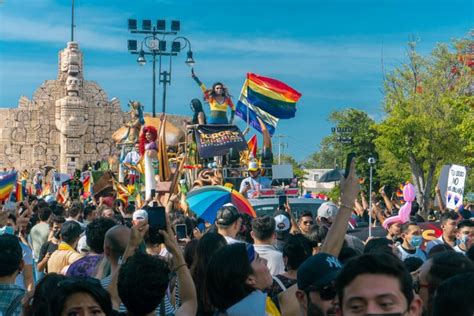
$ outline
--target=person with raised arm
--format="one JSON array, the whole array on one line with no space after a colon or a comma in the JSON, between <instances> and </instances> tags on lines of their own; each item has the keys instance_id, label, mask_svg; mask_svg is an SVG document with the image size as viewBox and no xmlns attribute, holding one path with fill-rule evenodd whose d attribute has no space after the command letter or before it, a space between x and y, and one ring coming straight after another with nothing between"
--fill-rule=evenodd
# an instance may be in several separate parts
<instances>
[{"instance_id":1,"label":"person with raised arm","mask_svg":"<svg viewBox=\"0 0 474 316\"><path fill-rule=\"evenodd\" d=\"M158 257L149 255L139 250L145 236L149 229L148 220L140 220L132 227L129 241L123 256L119 261L120 269L114 273L108 290L111 295L114 308L117 309L122 301L130 315L155 315L155 310L163 299L169 286L169 282L168 275L170 271L166 262L162 259ZM197 311L197 297L194 283L181 251L172 231L168 217L166 217L166 231L160 229L159 233L163 236L165 245L167 249L173 256L173 270L177 276L181 305L175 312L175 316L195 315Z\"/></svg>"},{"instance_id":2,"label":"person with raised arm","mask_svg":"<svg viewBox=\"0 0 474 316\"><path fill-rule=\"evenodd\" d=\"M193 68L191 72L192 79L194 79L201 89L204 94L204 99L208 102L210 109L210 113L208 121L208 124L232 124L234 119L235 111L235 106L232 101L229 92L227 88L223 83L219 82L214 83L211 89L206 88L206 87L199 79L195 73ZM230 121L228 121L227 116L227 107L231 108L231 114Z\"/></svg>"}]
</instances>

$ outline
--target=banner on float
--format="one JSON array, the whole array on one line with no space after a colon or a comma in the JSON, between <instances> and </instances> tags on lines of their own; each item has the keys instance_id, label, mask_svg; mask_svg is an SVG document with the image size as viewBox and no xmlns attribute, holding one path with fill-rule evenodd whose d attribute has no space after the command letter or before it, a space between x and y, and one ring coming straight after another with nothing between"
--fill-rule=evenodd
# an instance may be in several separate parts
<instances>
[{"instance_id":1,"label":"banner on float","mask_svg":"<svg viewBox=\"0 0 474 316\"><path fill-rule=\"evenodd\" d=\"M201 158L208 158L216 156L221 156L227 154L231 148L235 151L239 152L247 149L247 143L240 130L236 125L199 125L196 129L195 134L198 151Z\"/></svg>"},{"instance_id":2,"label":"banner on float","mask_svg":"<svg viewBox=\"0 0 474 316\"><path fill-rule=\"evenodd\" d=\"M458 207L462 204L463 199L464 187L466 176L466 168L463 166L455 165L451 165L448 176L447 188L446 193L446 207L450 209L454 209Z\"/></svg>"}]
</instances>

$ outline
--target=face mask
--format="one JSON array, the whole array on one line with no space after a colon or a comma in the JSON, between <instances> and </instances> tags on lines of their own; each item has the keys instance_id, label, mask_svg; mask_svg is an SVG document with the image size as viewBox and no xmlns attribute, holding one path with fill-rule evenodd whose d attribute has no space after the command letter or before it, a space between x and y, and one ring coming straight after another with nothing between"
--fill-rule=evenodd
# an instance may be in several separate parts
<instances>
[{"instance_id":1,"label":"face mask","mask_svg":"<svg viewBox=\"0 0 474 316\"><path fill-rule=\"evenodd\" d=\"M1 228L0 229L0 235L6 234L13 235L15 234L15 232L12 226L5 226Z\"/></svg>"},{"instance_id":2,"label":"face mask","mask_svg":"<svg viewBox=\"0 0 474 316\"><path fill-rule=\"evenodd\" d=\"M460 239L457 240L457 243L458 245L461 244L467 245L469 238L469 236L467 235L462 235Z\"/></svg>"},{"instance_id":3,"label":"face mask","mask_svg":"<svg viewBox=\"0 0 474 316\"><path fill-rule=\"evenodd\" d=\"M421 246L423 239L421 236L413 236L411 240L410 241L410 245L415 248L419 248Z\"/></svg>"},{"instance_id":4,"label":"face mask","mask_svg":"<svg viewBox=\"0 0 474 316\"><path fill-rule=\"evenodd\" d=\"M54 238L59 240L60 238L60 231L56 231L56 233L55 231L53 235L54 237Z\"/></svg>"}]
</instances>

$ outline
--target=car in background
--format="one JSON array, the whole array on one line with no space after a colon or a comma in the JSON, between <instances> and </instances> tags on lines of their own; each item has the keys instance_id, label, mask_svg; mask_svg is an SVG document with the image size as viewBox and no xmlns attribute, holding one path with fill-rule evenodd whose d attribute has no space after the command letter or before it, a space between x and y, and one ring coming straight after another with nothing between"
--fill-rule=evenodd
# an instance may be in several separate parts
<instances>
[{"instance_id":1,"label":"car in background","mask_svg":"<svg viewBox=\"0 0 474 316\"><path fill-rule=\"evenodd\" d=\"M303 214L307 212L311 212L314 218L316 218L318 208L320 207L322 203L327 202L324 200L311 198L289 197L289 204L294 217L299 218ZM268 215L273 216L274 212L278 209L279 201L278 197L273 198L248 199L250 203L256 212L257 216L261 216Z\"/></svg>"}]
</instances>

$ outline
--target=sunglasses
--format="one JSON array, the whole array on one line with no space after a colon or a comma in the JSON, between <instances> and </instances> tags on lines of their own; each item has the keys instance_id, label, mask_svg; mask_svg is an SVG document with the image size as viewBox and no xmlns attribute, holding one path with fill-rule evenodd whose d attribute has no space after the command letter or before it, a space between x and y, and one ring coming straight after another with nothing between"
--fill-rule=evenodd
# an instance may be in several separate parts
<instances>
[{"instance_id":1,"label":"sunglasses","mask_svg":"<svg viewBox=\"0 0 474 316\"><path fill-rule=\"evenodd\" d=\"M419 279L418 279L413 282L413 289L417 295L418 294L421 288L426 288L430 291L434 290L435 288L435 287L429 284L422 284Z\"/></svg>"},{"instance_id":2,"label":"sunglasses","mask_svg":"<svg viewBox=\"0 0 474 316\"><path fill-rule=\"evenodd\" d=\"M336 297L337 293L337 291L333 283L325 285L321 286L309 286L307 290L305 291L308 295L310 291L311 292L318 292L322 300L332 300Z\"/></svg>"},{"instance_id":3,"label":"sunglasses","mask_svg":"<svg viewBox=\"0 0 474 316\"><path fill-rule=\"evenodd\" d=\"M311 225L315 222L311 221L303 221L303 224L306 225Z\"/></svg>"}]
</instances>

